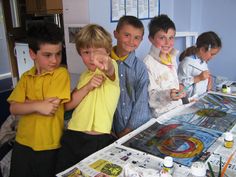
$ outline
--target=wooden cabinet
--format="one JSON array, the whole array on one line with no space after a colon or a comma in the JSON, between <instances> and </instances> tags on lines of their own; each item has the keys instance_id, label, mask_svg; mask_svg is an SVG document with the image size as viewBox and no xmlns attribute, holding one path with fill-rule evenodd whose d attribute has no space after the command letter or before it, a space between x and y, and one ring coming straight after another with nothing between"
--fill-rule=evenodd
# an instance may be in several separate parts
<instances>
[{"instance_id":1,"label":"wooden cabinet","mask_svg":"<svg viewBox=\"0 0 236 177\"><path fill-rule=\"evenodd\" d=\"M62 12L62 0L26 0L26 10L28 14L61 14Z\"/></svg>"}]
</instances>

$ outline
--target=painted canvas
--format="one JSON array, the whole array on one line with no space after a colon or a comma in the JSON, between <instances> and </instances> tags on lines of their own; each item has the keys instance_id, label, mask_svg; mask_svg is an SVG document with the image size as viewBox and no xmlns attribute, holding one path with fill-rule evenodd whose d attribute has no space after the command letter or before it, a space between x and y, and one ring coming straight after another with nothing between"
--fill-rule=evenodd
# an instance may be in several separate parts
<instances>
[{"instance_id":1,"label":"painted canvas","mask_svg":"<svg viewBox=\"0 0 236 177\"><path fill-rule=\"evenodd\" d=\"M122 145L129 147L151 154L158 157L163 158L166 156L170 156L173 157L174 161L180 164L187 166L191 166L192 162L200 159L205 161L207 158L207 149L215 142L218 137L222 135L220 132L203 128L198 126L187 124L170 124L166 125L156 122L149 127L127 141Z\"/></svg>"},{"instance_id":2,"label":"painted canvas","mask_svg":"<svg viewBox=\"0 0 236 177\"><path fill-rule=\"evenodd\" d=\"M200 99L197 103L197 105L201 107L202 106L206 104L210 107L215 107L222 110L228 111L232 110L232 112L236 112L236 97L228 96L230 95L225 95L214 93L208 93Z\"/></svg>"},{"instance_id":3,"label":"painted canvas","mask_svg":"<svg viewBox=\"0 0 236 177\"><path fill-rule=\"evenodd\" d=\"M236 123L236 116L231 113L228 113L222 109L212 108L205 106L204 108L198 109L194 109L195 104L190 108L193 110L197 110L192 113L175 116L164 123L166 124L175 123L179 123L181 124L186 123L194 125L197 125L206 128L222 132L222 133L228 131L232 129L232 128Z\"/></svg>"},{"instance_id":4,"label":"painted canvas","mask_svg":"<svg viewBox=\"0 0 236 177\"><path fill-rule=\"evenodd\" d=\"M192 105L186 109L183 114L179 114L176 116L173 114L168 120L164 122L166 124L175 123L184 124L182 123L187 123L200 126L206 128L211 129L222 132L230 131L234 126L236 123L236 98L227 95L223 95L211 93L208 93L203 96L200 100Z\"/></svg>"}]
</instances>

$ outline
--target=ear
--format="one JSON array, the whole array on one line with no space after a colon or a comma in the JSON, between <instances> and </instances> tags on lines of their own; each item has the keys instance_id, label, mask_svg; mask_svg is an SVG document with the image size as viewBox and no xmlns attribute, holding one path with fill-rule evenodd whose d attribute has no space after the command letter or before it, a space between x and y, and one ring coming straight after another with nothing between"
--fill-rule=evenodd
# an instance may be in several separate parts
<instances>
[{"instance_id":1,"label":"ear","mask_svg":"<svg viewBox=\"0 0 236 177\"><path fill-rule=\"evenodd\" d=\"M199 53L206 53L208 50L205 49L205 47L200 47L199 51L201 52Z\"/></svg>"},{"instance_id":2,"label":"ear","mask_svg":"<svg viewBox=\"0 0 236 177\"><path fill-rule=\"evenodd\" d=\"M35 60L36 56L36 53L31 49L29 49L29 54L32 60Z\"/></svg>"},{"instance_id":3,"label":"ear","mask_svg":"<svg viewBox=\"0 0 236 177\"><path fill-rule=\"evenodd\" d=\"M113 32L115 38L117 39L118 37L118 33L115 29Z\"/></svg>"},{"instance_id":4,"label":"ear","mask_svg":"<svg viewBox=\"0 0 236 177\"><path fill-rule=\"evenodd\" d=\"M148 36L149 41L153 44L154 42L153 38L150 36Z\"/></svg>"}]
</instances>

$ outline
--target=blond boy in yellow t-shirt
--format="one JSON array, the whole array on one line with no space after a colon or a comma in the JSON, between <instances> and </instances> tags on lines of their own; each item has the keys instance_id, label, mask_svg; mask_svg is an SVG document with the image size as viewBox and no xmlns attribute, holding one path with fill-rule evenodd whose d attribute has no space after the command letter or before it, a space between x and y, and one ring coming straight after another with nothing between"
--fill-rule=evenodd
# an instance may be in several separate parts
<instances>
[{"instance_id":1,"label":"blond boy in yellow t-shirt","mask_svg":"<svg viewBox=\"0 0 236 177\"><path fill-rule=\"evenodd\" d=\"M72 117L68 124L68 128L64 133L61 141L62 145L59 151L57 166L56 171L60 172L75 164L84 158L108 145L112 142L113 138L111 134L111 129L113 120L113 116L118 102L120 91L119 84L118 67L115 61L110 58L109 55L112 48L112 42L111 35L101 26L94 24L90 24L80 30L75 39L76 47L78 52L87 68L87 70L82 73L77 87L73 92L71 101L65 105L66 109L71 109L76 108L73 112Z\"/></svg>"},{"instance_id":2,"label":"blond boy in yellow t-shirt","mask_svg":"<svg viewBox=\"0 0 236 177\"><path fill-rule=\"evenodd\" d=\"M10 112L15 115L20 115L16 138L16 142L13 148L10 176L13 177L24 177L28 176L49 177L55 176L55 167L57 151L60 146L60 139L62 134L64 123L64 104L70 100L70 81L68 72L65 68L60 67L61 59L63 37L60 29L57 25L50 23L40 23L31 26L27 33L28 37L29 51L31 57L35 64L35 66L23 74L16 87L8 98L8 102L10 103Z\"/></svg>"}]
</instances>

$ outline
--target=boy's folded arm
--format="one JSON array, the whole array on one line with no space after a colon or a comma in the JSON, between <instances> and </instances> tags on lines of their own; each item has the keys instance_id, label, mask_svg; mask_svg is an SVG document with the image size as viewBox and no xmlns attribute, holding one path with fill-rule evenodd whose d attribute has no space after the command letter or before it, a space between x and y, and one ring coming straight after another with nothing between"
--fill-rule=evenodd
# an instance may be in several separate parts
<instances>
[{"instance_id":1,"label":"boy's folded arm","mask_svg":"<svg viewBox=\"0 0 236 177\"><path fill-rule=\"evenodd\" d=\"M23 115L30 114L36 112L32 109L34 108L33 104L32 104L29 102L19 103L21 102L10 102L10 110L11 114L16 115Z\"/></svg>"},{"instance_id":2,"label":"boy's folded arm","mask_svg":"<svg viewBox=\"0 0 236 177\"><path fill-rule=\"evenodd\" d=\"M68 110L74 109L77 105L81 104L80 103L83 99L93 88L92 88L87 84L79 89L75 88L72 93L71 95L71 99L70 101L65 103L65 108L66 112Z\"/></svg>"},{"instance_id":3,"label":"boy's folded arm","mask_svg":"<svg viewBox=\"0 0 236 177\"><path fill-rule=\"evenodd\" d=\"M10 102L10 110L11 114L16 115L25 115L29 114L36 113L43 115L52 116L57 110L60 104L60 102L61 100L57 98L47 98L49 99L41 100L27 100L24 102Z\"/></svg>"}]
</instances>

